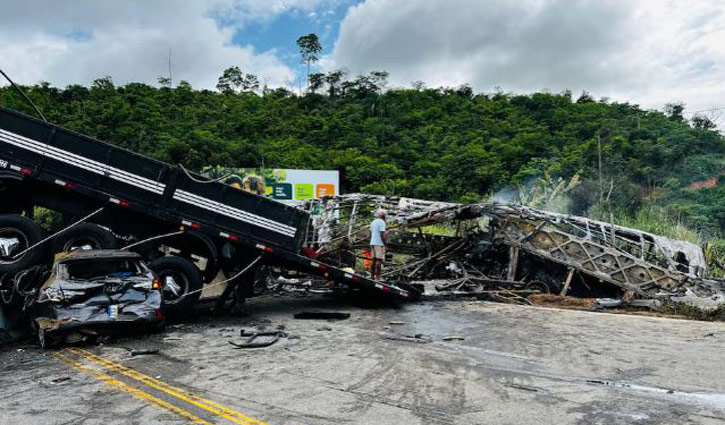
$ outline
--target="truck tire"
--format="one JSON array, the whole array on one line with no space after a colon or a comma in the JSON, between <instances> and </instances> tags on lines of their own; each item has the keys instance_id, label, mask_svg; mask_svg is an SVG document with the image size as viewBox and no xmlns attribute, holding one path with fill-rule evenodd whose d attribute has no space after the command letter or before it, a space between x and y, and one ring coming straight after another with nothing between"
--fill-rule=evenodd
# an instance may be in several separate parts
<instances>
[{"instance_id":1,"label":"truck tire","mask_svg":"<svg viewBox=\"0 0 725 425\"><path fill-rule=\"evenodd\" d=\"M161 281L163 290L163 310L166 317L171 318L176 318L181 317L189 313L196 303L201 295L200 289L202 288L202 275L199 269L190 260L175 256L166 256L152 261L149 266ZM173 288L169 286L173 284L179 288ZM184 294L195 292L188 296Z\"/></svg>"},{"instance_id":2,"label":"truck tire","mask_svg":"<svg viewBox=\"0 0 725 425\"><path fill-rule=\"evenodd\" d=\"M7 273L16 273L35 265L41 264L47 260L47 247L41 245L27 252L18 258L13 258L13 256L42 240L44 236L44 233L40 226L33 221L25 217L14 214L0 215L0 274Z\"/></svg>"},{"instance_id":3,"label":"truck tire","mask_svg":"<svg viewBox=\"0 0 725 425\"><path fill-rule=\"evenodd\" d=\"M108 230L95 224L89 223L80 223L55 237L52 245L54 253L71 251L75 249L117 249L119 245L118 241L114 235Z\"/></svg>"}]
</instances>

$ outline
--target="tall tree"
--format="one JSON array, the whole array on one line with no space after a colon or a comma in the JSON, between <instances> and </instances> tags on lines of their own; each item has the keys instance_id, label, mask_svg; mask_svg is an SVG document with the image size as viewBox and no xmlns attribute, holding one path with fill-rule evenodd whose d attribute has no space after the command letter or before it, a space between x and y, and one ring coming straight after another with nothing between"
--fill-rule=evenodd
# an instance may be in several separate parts
<instances>
[{"instance_id":1,"label":"tall tree","mask_svg":"<svg viewBox=\"0 0 725 425\"><path fill-rule=\"evenodd\" d=\"M296 42L299 48L301 58L301 62L307 65L307 72L308 88L310 84L310 73L311 63L319 61L319 56L322 51L322 47L316 34L311 33L307 35L299 37Z\"/></svg>"},{"instance_id":2,"label":"tall tree","mask_svg":"<svg viewBox=\"0 0 725 425\"><path fill-rule=\"evenodd\" d=\"M691 120L694 128L699 129L708 130L716 128L716 124L713 120L706 116L701 114L695 114Z\"/></svg>"},{"instance_id":3,"label":"tall tree","mask_svg":"<svg viewBox=\"0 0 725 425\"><path fill-rule=\"evenodd\" d=\"M254 74L245 74L239 67L236 66L227 68L219 78L216 86L219 91L226 94L234 93L237 89L243 92L256 91L259 87L259 79Z\"/></svg>"},{"instance_id":4,"label":"tall tree","mask_svg":"<svg viewBox=\"0 0 725 425\"><path fill-rule=\"evenodd\" d=\"M685 104L681 102L672 102L674 103L669 103L665 105L665 113L671 120L680 122L684 121L684 115L683 115L685 108Z\"/></svg>"},{"instance_id":5,"label":"tall tree","mask_svg":"<svg viewBox=\"0 0 725 425\"><path fill-rule=\"evenodd\" d=\"M234 66L228 68L224 70L222 76L219 77L218 82L216 86L219 91L223 93L228 94L233 93L237 87L241 86L244 79L244 75L238 66Z\"/></svg>"},{"instance_id":6,"label":"tall tree","mask_svg":"<svg viewBox=\"0 0 725 425\"><path fill-rule=\"evenodd\" d=\"M421 80L416 80L412 82L411 81L411 86L414 90L419 91L421 91L425 89L425 82Z\"/></svg>"},{"instance_id":7,"label":"tall tree","mask_svg":"<svg viewBox=\"0 0 725 425\"><path fill-rule=\"evenodd\" d=\"M321 73L314 73L309 75L308 80L309 80L308 87L310 92L314 93L321 88L322 88L325 82L325 74Z\"/></svg>"},{"instance_id":8,"label":"tall tree","mask_svg":"<svg viewBox=\"0 0 725 425\"><path fill-rule=\"evenodd\" d=\"M253 74L245 74L241 82L241 90L245 92L255 91L259 89L260 84L257 76Z\"/></svg>"},{"instance_id":9,"label":"tall tree","mask_svg":"<svg viewBox=\"0 0 725 425\"><path fill-rule=\"evenodd\" d=\"M337 95L338 91L337 90L340 84L346 79L347 73L344 69L339 69L334 71L329 72L325 77L325 81L328 85L328 91L329 97L333 98Z\"/></svg>"},{"instance_id":10,"label":"tall tree","mask_svg":"<svg viewBox=\"0 0 725 425\"><path fill-rule=\"evenodd\" d=\"M576 102L581 104L586 103L591 103L595 101L588 91L584 90L583 89L582 93Z\"/></svg>"}]
</instances>

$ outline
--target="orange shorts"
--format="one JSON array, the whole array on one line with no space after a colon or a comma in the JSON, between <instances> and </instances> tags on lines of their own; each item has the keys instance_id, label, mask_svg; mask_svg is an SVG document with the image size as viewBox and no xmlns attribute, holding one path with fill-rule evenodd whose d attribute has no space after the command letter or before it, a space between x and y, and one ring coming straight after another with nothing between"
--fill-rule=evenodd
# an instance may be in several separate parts
<instances>
[{"instance_id":1,"label":"orange shorts","mask_svg":"<svg viewBox=\"0 0 725 425\"><path fill-rule=\"evenodd\" d=\"M373 258L380 259L385 259L385 255L386 251L385 246L377 245L371 245L371 247Z\"/></svg>"}]
</instances>

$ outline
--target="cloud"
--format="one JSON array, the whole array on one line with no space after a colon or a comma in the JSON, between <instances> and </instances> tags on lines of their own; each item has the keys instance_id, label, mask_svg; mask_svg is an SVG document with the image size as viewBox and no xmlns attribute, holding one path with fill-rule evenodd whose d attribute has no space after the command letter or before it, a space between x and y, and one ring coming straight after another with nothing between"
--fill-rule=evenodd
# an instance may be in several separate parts
<instances>
[{"instance_id":1,"label":"cloud","mask_svg":"<svg viewBox=\"0 0 725 425\"><path fill-rule=\"evenodd\" d=\"M252 22L257 22L264 21L284 13L302 13L309 16L311 20L315 19L318 14L318 9L325 6L335 5L344 0L218 0L212 13L218 21L224 24L237 25L243 25Z\"/></svg>"},{"instance_id":2,"label":"cloud","mask_svg":"<svg viewBox=\"0 0 725 425\"><path fill-rule=\"evenodd\" d=\"M259 52L249 45L241 46L231 44L233 33L251 20L264 20L295 7L295 2L256 0L219 0L212 2L159 0L153 1L129 0L110 2L83 0L60 2L25 0L21 2L5 2L0 19L0 66L19 82L30 84L43 80L62 86L73 83L88 84L95 78L109 75L118 83L137 81L152 83L160 76L168 75L168 56L170 48L174 81L186 80L196 87L213 88L223 69L233 65L240 66L244 71L254 73L271 86L290 85L296 78L295 72L277 57L274 50Z\"/></svg>"},{"instance_id":3,"label":"cloud","mask_svg":"<svg viewBox=\"0 0 725 425\"><path fill-rule=\"evenodd\" d=\"M393 86L408 86L412 80L423 80L430 86L454 86L470 82L478 91L490 91L498 87L512 92L587 90L593 94L658 108L673 100L685 101L690 111L723 106L722 94L725 88L725 2L719 0L439 0L367 0L349 8L340 26L333 52L319 62L322 69L345 67L353 73L387 69ZM257 75L271 86L297 86L300 70L288 47L263 51L233 42L235 34L285 14L328 25L322 36L333 30L329 20L354 0L211 0L207 1L131 0L108 2L93 0L55 1L47 0L4 1L0 20L0 66L19 82L31 84L43 80L61 86L74 83L89 84L93 79L110 74L117 83L135 81L154 83L159 76L167 76L168 52L171 47L174 81L185 80L200 88L213 88L224 67L235 65ZM289 34L290 41L300 34Z\"/></svg>"},{"instance_id":4,"label":"cloud","mask_svg":"<svg viewBox=\"0 0 725 425\"><path fill-rule=\"evenodd\" d=\"M673 0L454 0L368 0L349 9L340 27L340 34L332 54L323 64L327 67L346 67L353 72L389 70L392 84L407 86L414 80L423 80L430 86L453 86L470 82L476 90L487 91L500 87L507 91L528 92L546 89L556 92L569 89L577 93L585 89L596 95L641 104L646 107L661 107L664 103L675 100L685 101L691 110L720 106L725 85L725 2L718 0L692 0L685 2Z\"/></svg>"}]
</instances>

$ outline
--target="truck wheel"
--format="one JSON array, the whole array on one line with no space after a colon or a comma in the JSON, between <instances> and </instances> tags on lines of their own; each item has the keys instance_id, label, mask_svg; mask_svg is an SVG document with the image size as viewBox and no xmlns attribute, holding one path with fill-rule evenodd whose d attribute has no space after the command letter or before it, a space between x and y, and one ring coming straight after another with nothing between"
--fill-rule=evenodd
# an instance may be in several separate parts
<instances>
[{"instance_id":1,"label":"truck wheel","mask_svg":"<svg viewBox=\"0 0 725 425\"><path fill-rule=\"evenodd\" d=\"M41 245L25 253L17 258L15 256L36 243L43 239L44 233L42 229L33 221L23 216L12 214L0 215L0 274L7 273L16 273L35 265L43 263L46 258L47 248Z\"/></svg>"},{"instance_id":2,"label":"truck wheel","mask_svg":"<svg viewBox=\"0 0 725 425\"><path fill-rule=\"evenodd\" d=\"M95 224L89 223L80 223L55 237L53 241L53 253L66 252L78 249L117 249L119 244L115 236L108 230Z\"/></svg>"},{"instance_id":3,"label":"truck wheel","mask_svg":"<svg viewBox=\"0 0 725 425\"><path fill-rule=\"evenodd\" d=\"M175 256L166 256L150 262L149 266L161 281L163 290L163 307L165 316L172 318L179 317L189 313L198 300L201 294L200 290L202 287L202 276L200 270L189 260ZM193 292L193 294L186 296L186 294Z\"/></svg>"}]
</instances>

